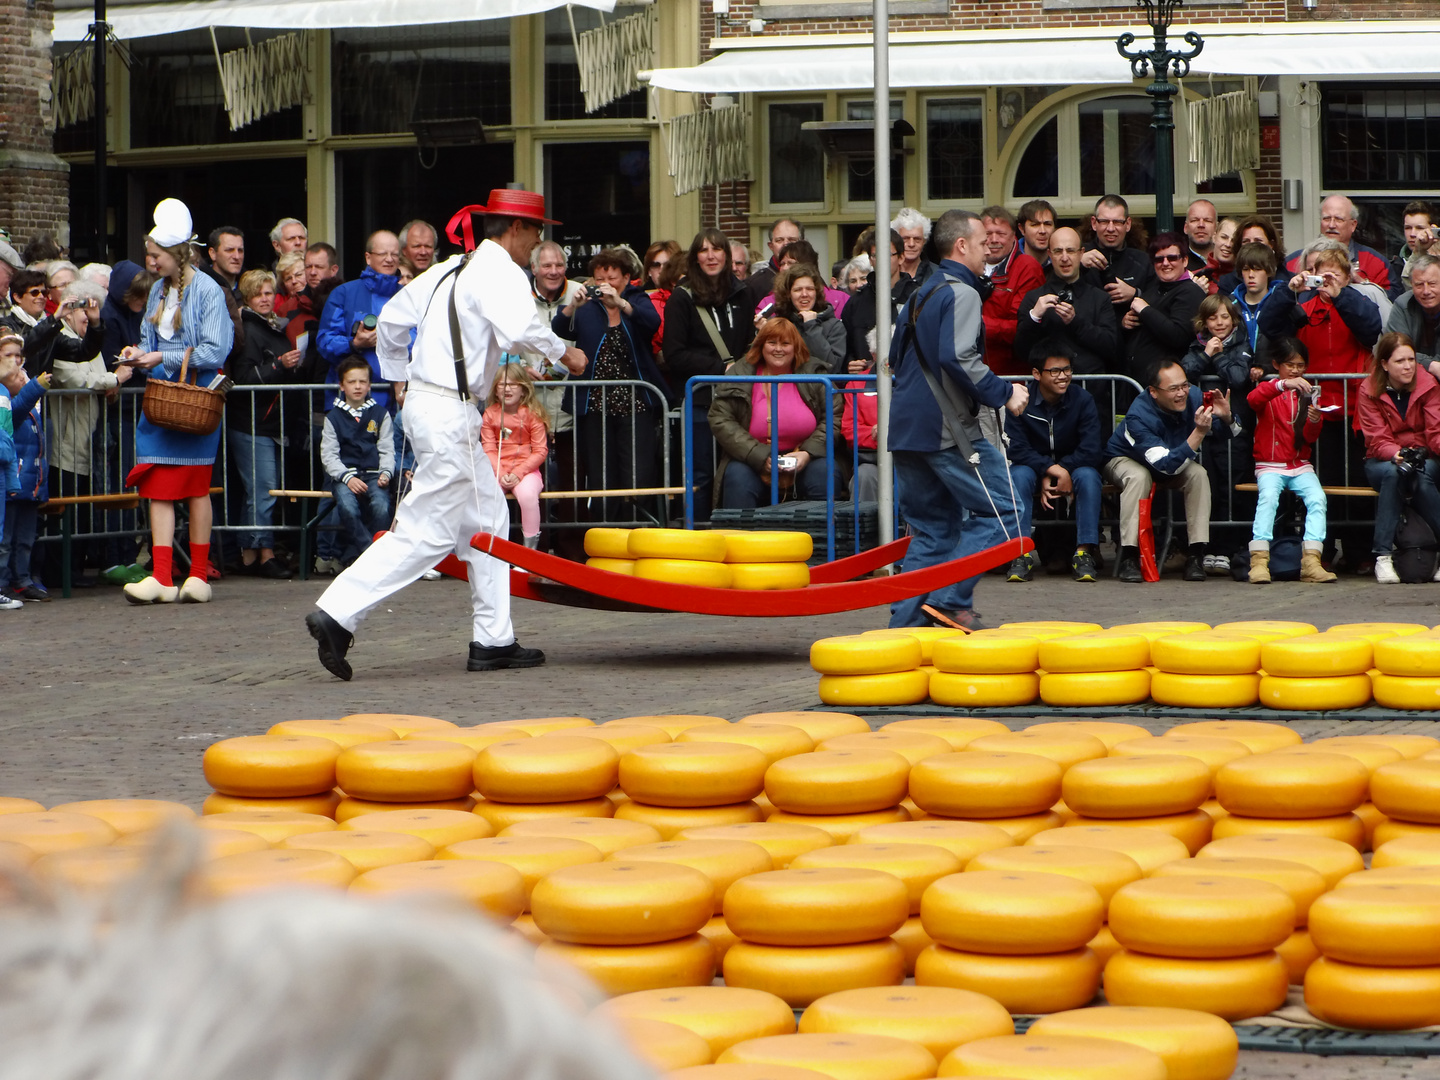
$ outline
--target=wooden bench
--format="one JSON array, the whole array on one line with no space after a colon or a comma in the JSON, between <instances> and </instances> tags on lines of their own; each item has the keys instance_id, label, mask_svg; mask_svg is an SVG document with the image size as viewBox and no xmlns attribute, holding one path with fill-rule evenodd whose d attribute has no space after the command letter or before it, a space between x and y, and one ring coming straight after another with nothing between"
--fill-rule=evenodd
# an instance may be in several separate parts
<instances>
[{"instance_id":1,"label":"wooden bench","mask_svg":"<svg viewBox=\"0 0 1440 1080\"><path fill-rule=\"evenodd\" d=\"M1379 493L1374 489L1369 487L1349 486L1321 486L1326 494L1344 497L1375 497ZM1258 493L1258 483L1241 483L1234 486L1234 490L1252 493Z\"/></svg>"},{"instance_id":2,"label":"wooden bench","mask_svg":"<svg viewBox=\"0 0 1440 1080\"><path fill-rule=\"evenodd\" d=\"M298 575L300 581L308 580L310 568L310 537L313 530L335 507L332 491L326 490L283 489L268 489L272 497L288 499L292 503L299 502L301 509L301 520L298 556L299 560ZM313 500L318 508L311 517L311 504Z\"/></svg>"}]
</instances>

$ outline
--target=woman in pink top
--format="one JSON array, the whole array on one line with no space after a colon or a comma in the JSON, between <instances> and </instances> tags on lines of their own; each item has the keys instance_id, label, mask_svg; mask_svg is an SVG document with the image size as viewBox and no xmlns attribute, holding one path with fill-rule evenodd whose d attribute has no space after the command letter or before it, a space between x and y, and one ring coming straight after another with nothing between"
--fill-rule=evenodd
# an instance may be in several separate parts
<instances>
[{"instance_id":1,"label":"woman in pink top","mask_svg":"<svg viewBox=\"0 0 1440 1080\"><path fill-rule=\"evenodd\" d=\"M541 467L547 458L546 413L535 397L533 383L527 369L522 364L504 364L492 387L488 406L482 417L482 444L503 490L516 499L521 511L522 535L525 546L535 548L538 544L540 528L539 497L544 485Z\"/></svg>"},{"instance_id":2,"label":"woman in pink top","mask_svg":"<svg viewBox=\"0 0 1440 1080\"><path fill-rule=\"evenodd\" d=\"M720 506L727 508L752 508L769 502L772 450L780 456L780 485L782 497L792 489L802 499L825 499L826 485L824 454L827 434L840 411L840 394L831 399L835 417L826 412L825 388L818 383L725 383L716 387L707 419L721 452L714 489ZM725 374L744 377L801 374L829 374L825 365L811 358L799 330L788 320L777 318L763 324L745 357L729 366ZM771 429L771 394L775 394L776 420Z\"/></svg>"}]
</instances>

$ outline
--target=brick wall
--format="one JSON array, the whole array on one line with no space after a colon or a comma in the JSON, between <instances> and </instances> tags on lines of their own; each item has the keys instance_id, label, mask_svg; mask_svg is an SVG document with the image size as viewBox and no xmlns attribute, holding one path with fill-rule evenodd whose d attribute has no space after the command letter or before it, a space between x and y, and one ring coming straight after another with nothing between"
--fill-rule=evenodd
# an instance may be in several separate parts
<instances>
[{"instance_id":1,"label":"brick wall","mask_svg":"<svg viewBox=\"0 0 1440 1080\"><path fill-rule=\"evenodd\" d=\"M8 228L18 248L41 230L60 236L68 227L68 166L53 155L51 103L51 29L53 25L52 0L0 0L0 224Z\"/></svg>"}]
</instances>

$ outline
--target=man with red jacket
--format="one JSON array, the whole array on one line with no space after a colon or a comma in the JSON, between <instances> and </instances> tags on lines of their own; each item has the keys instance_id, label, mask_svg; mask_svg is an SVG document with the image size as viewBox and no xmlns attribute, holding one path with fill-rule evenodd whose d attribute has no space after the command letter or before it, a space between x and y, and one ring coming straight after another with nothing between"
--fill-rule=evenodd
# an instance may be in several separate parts
<instances>
[{"instance_id":1,"label":"man with red jacket","mask_svg":"<svg viewBox=\"0 0 1440 1080\"><path fill-rule=\"evenodd\" d=\"M1390 269L1383 255L1374 249L1356 242L1353 237L1358 226L1358 210L1350 198L1335 193L1321 202L1321 237L1338 241L1347 247L1352 264L1358 267L1360 277L1377 285L1392 295ZM1303 262L1303 249L1287 256L1284 268L1293 274L1301 270Z\"/></svg>"},{"instance_id":2,"label":"man with red jacket","mask_svg":"<svg viewBox=\"0 0 1440 1080\"><path fill-rule=\"evenodd\" d=\"M1030 373L1028 358L1014 358L1013 349L1021 304L1027 293L1043 284L1046 274L1035 257L1018 250L1015 217L1003 206L995 205L981 211L984 228L985 275L992 289L982 308L985 333L986 359L992 370L1001 375L1021 375Z\"/></svg>"}]
</instances>

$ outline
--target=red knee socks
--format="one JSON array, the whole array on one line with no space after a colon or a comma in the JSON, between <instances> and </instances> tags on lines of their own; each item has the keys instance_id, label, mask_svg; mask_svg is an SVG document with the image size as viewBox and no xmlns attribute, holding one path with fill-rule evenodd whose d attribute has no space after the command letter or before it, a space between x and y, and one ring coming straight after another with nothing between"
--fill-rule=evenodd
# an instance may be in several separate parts
<instances>
[{"instance_id":1,"label":"red knee socks","mask_svg":"<svg viewBox=\"0 0 1440 1080\"><path fill-rule=\"evenodd\" d=\"M200 544L192 542L190 546L191 562L191 567L189 576L197 578L203 582L208 580L209 563L208 556L210 544Z\"/></svg>"},{"instance_id":2,"label":"red knee socks","mask_svg":"<svg viewBox=\"0 0 1440 1080\"><path fill-rule=\"evenodd\" d=\"M153 546L152 551L152 575L162 586L169 587L173 585L172 574L172 546Z\"/></svg>"}]
</instances>

